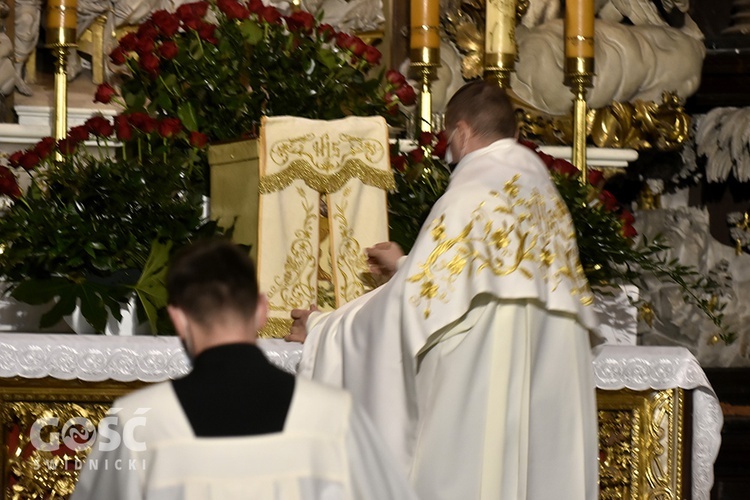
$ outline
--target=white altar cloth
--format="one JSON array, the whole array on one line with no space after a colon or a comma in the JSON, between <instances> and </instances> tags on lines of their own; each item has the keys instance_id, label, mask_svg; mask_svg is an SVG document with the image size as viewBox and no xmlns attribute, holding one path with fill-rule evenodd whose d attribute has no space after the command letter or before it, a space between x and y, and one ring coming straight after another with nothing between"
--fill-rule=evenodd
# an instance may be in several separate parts
<instances>
[{"instance_id":1,"label":"white altar cloth","mask_svg":"<svg viewBox=\"0 0 750 500\"><path fill-rule=\"evenodd\" d=\"M49 377L66 380L100 381L104 380L157 382L181 376L189 371L190 363L177 337L155 336L121 337L117 336L8 333L0 335L0 377L42 378ZM594 349L593 366L597 388L608 390L630 389L635 390L661 390L678 387L693 391L692 491L694 500L709 500L714 478L713 465L719 452L723 419L719 402L705 374L695 358L685 347L668 347L602 345ZM301 345L288 343L278 339L259 339L258 344L271 362L293 374L301 358Z\"/></svg>"}]
</instances>

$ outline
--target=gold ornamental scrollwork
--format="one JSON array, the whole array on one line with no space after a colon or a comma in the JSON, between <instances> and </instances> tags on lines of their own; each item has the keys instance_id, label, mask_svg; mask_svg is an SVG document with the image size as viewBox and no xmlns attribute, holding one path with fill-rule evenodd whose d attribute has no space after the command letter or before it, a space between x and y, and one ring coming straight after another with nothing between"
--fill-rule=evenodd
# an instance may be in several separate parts
<instances>
[{"instance_id":1,"label":"gold ornamental scrollwork","mask_svg":"<svg viewBox=\"0 0 750 500\"><path fill-rule=\"evenodd\" d=\"M630 148L638 150L655 149L661 151L674 151L680 149L689 135L690 118L674 93L664 93L661 103L638 101L631 103L614 103L608 107L589 110L586 119L587 135L596 146L611 148ZM550 145L566 145L572 143L572 118L568 116L551 116L526 107L522 103L516 102L519 127L522 138Z\"/></svg>"}]
</instances>

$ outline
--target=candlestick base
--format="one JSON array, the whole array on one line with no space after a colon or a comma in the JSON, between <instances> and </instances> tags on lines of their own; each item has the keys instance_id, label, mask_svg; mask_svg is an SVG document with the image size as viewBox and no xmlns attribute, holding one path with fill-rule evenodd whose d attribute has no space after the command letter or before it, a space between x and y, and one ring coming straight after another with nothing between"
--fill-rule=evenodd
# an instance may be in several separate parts
<instances>
[{"instance_id":1,"label":"candlestick base","mask_svg":"<svg viewBox=\"0 0 750 500\"><path fill-rule=\"evenodd\" d=\"M60 140L66 137L67 133L67 58L69 45L65 44L54 44L52 48L55 58L54 92L55 98L54 121L54 135L55 139Z\"/></svg>"},{"instance_id":2,"label":"candlestick base","mask_svg":"<svg viewBox=\"0 0 750 500\"><path fill-rule=\"evenodd\" d=\"M586 184L587 180L586 147L587 129L586 117L587 113L586 95L587 91L592 85L594 73L594 62L593 58L574 57L576 58L566 58L565 65L565 78L564 83L571 88L571 92L574 94L573 105L573 146L572 157L573 163L581 172L581 182Z\"/></svg>"},{"instance_id":3,"label":"candlestick base","mask_svg":"<svg viewBox=\"0 0 750 500\"><path fill-rule=\"evenodd\" d=\"M411 59L411 69L417 76L420 82L421 90L420 95L419 126L415 128L415 132L432 132L432 102L431 81L437 78L437 70L440 66L440 62L439 49L433 48L422 48L420 49L412 49L410 53Z\"/></svg>"},{"instance_id":4,"label":"candlestick base","mask_svg":"<svg viewBox=\"0 0 750 500\"><path fill-rule=\"evenodd\" d=\"M510 89L511 73L515 71L515 55L511 53L502 53L498 54L488 53L485 56L485 63L484 76L485 80L493 82L498 84L500 88L506 89Z\"/></svg>"}]
</instances>

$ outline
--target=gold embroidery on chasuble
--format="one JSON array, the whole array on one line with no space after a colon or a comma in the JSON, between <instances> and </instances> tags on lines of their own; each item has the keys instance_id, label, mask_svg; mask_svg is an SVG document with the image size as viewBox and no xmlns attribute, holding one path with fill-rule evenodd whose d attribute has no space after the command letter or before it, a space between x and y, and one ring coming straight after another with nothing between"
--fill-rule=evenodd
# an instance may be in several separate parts
<instances>
[{"instance_id":1,"label":"gold embroidery on chasuble","mask_svg":"<svg viewBox=\"0 0 750 500\"><path fill-rule=\"evenodd\" d=\"M460 279L464 282L488 272L499 278L517 276L524 280L541 279L552 293L563 284L586 305L592 301L590 291L577 256L575 237L564 203L553 192L544 195L534 188L526 198L521 196L517 175L506 183L501 192L494 191L472 211L469 221L462 227L451 229L447 227L445 214L435 218L430 227L430 236L435 245L425 259L417 263L418 271L407 278L407 282L419 284L418 291L409 298L412 305L420 309L425 319L430 317L434 300L446 304Z\"/></svg>"},{"instance_id":2,"label":"gold embroidery on chasuble","mask_svg":"<svg viewBox=\"0 0 750 500\"><path fill-rule=\"evenodd\" d=\"M267 231L277 243L267 249L265 265L274 260L272 271L267 271L259 285L267 287L270 309L268 335L281 336L290 329L289 310L296 308L306 308L315 303L322 309L333 309L361 295L369 289L364 248L387 239L387 223L386 190L394 188L395 184L388 160L387 127L382 119L362 118L338 120L329 122L286 117L266 119L263 154L265 164L259 182L262 207L282 212L279 227ZM289 238L283 232L294 236Z\"/></svg>"}]
</instances>

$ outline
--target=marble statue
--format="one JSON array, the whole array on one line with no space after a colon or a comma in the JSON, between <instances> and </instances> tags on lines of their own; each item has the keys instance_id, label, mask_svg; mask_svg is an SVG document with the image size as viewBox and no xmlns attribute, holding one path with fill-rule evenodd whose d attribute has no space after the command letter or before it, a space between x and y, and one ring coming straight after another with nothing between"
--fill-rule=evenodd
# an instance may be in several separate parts
<instances>
[{"instance_id":1,"label":"marble statue","mask_svg":"<svg viewBox=\"0 0 750 500\"><path fill-rule=\"evenodd\" d=\"M304 9L314 14L323 12L323 22L330 24L340 30L347 31L369 31L379 29L385 20L382 0L302 0L302 5Z\"/></svg>"},{"instance_id":2,"label":"marble statue","mask_svg":"<svg viewBox=\"0 0 750 500\"><path fill-rule=\"evenodd\" d=\"M24 77L24 67L26 62L30 56L36 49L39 37L39 32L41 13L41 0L15 0L15 29L14 52L14 60L16 76L15 87L18 92L25 95L32 95L32 91Z\"/></svg>"},{"instance_id":3,"label":"marble statue","mask_svg":"<svg viewBox=\"0 0 750 500\"><path fill-rule=\"evenodd\" d=\"M13 62L14 51L12 42L5 32L5 22L10 12L10 8L6 2L0 0L0 17L3 29L0 32L0 96L6 96L12 93L16 82L16 74Z\"/></svg>"}]
</instances>

